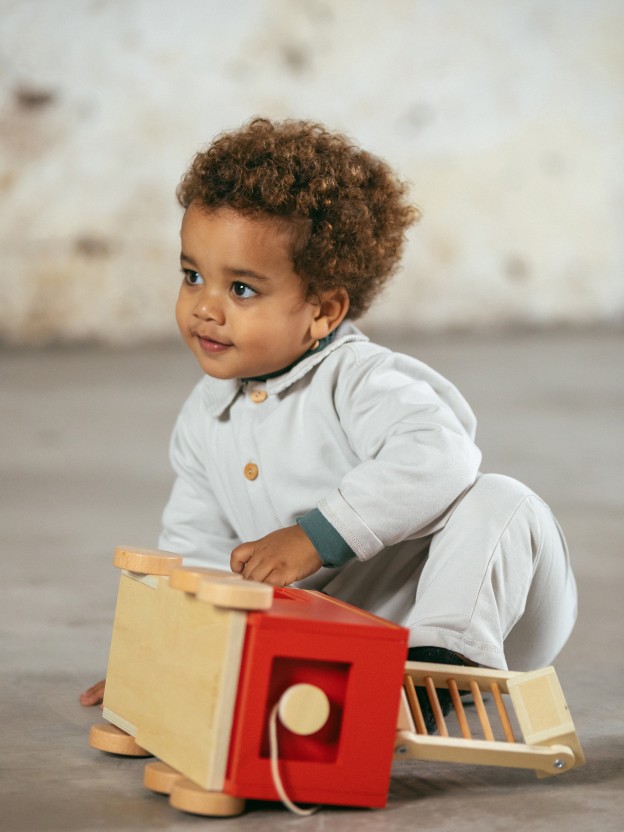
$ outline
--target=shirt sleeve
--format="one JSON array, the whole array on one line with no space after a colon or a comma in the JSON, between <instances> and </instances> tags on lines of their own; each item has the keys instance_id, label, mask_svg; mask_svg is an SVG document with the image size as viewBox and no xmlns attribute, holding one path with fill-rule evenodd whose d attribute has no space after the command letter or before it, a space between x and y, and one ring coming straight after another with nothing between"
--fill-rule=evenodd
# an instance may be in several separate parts
<instances>
[{"instance_id":1,"label":"shirt sleeve","mask_svg":"<svg viewBox=\"0 0 624 832\"><path fill-rule=\"evenodd\" d=\"M360 560L368 560L384 548L407 539L426 536L444 525L445 518L459 496L475 482L482 456L474 441L475 420L472 412L465 401L451 384L428 368L423 378L423 365L411 358L387 351L365 355L352 354L352 362L347 372L342 368L334 394L336 410L350 444L360 462L347 473L337 487L318 503L316 507Z\"/></svg>"},{"instance_id":2,"label":"shirt sleeve","mask_svg":"<svg viewBox=\"0 0 624 832\"><path fill-rule=\"evenodd\" d=\"M171 494L163 512L159 548L185 556L186 563L194 563L230 571L230 551L240 542L234 530L226 521L214 495L206 474L202 451L203 444L201 410L201 390L198 386L180 412L172 436L170 447L170 460L176 476Z\"/></svg>"},{"instance_id":3,"label":"shirt sleeve","mask_svg":"<svg viewBox=\"0 0 624 832\"><path fill-rule=\"evenodd\" d=\"M321 559L324 566L331 567L342 566L351 559L355 557L355 553L347 543L318 509L314 509L305 515L297 519L297 523L306 534L314 546Z\"/></svg>"}]
</instances>

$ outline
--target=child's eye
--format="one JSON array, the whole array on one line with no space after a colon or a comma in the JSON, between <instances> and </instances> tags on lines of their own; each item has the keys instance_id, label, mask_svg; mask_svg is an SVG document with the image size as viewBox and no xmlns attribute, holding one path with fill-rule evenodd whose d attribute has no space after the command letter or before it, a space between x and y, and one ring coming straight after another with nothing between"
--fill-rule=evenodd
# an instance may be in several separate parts
<instances>
[{"instance_id":1,"label":"child's eye","mask_svg":"<svg viewBox=\"0 0 624 832\"><path fill-rule=\"evenodd\" d=\"M190 286L195 286L203 284L203 279L199 273L195 271L187 269L182 269L184 282Z\"/></svg>"},{"instance_id":2,"label":"child's eye","mask_svg":"<svg viewBox=\"0 0 624 832\"><path fill-rule=\"evenodd\" d=\"M232 284L232 290L236 297L245 299L250 298L256 295L258 293L252 288L243 282L237 281Z\"/></svg>"}]
</instances>

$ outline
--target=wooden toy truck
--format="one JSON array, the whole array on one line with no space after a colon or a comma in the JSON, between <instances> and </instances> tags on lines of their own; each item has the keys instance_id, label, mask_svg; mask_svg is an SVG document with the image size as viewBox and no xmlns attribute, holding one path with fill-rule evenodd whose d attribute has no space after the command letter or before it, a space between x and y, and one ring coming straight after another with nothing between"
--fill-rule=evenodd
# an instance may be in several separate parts
<instances>
[{"instance_id":1,"label":"wooden toy truck","mask_svg":"<svg viewBox=\"0 0 624 832\"><path fill-rule=\"evenodd\" d=\"M103 713L107 723L91 727L90 745L111 753L160 758L145 767L145 786L168 796L172 807L197 814L227 816L242 813L246 799L280 800L295 813L311 813L297 803L374 807L385 806L393 760L412 758L534 768L539 776L556 775L584 762L583 754L554 669L517 673L405 661L408 631L322 593L289 588L277 589L224 572L183 566L181 557L165 552L117 547L113 563L122 570L110 652ZM427 688L439 734L427 735L414 686ZM455 709L446 719L442 716L435 688L449 688ZM493 724L483 701L483 692L489 692L498 722ZM464 708L460 691L472 694L477 712ZM511 701L511 714L502 696Z\"/></svg>"}]
</instances>

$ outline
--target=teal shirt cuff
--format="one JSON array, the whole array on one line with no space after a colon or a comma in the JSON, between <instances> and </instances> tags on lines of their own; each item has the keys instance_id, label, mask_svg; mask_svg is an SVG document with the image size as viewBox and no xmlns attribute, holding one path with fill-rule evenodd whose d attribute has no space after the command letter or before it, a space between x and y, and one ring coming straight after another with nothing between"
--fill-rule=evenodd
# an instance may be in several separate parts
<instances>
[{"instance_id":1,"label":"teal shirt cuff","mask_svg":"<svg viewBox=\"0 0 624 832\"><path fill-rule=\"evenodd\" d=\"M297 518L297 523L303 530L311 541L319 555L324 566L331 567L341 566L356 556L354 552L342 537L318 509L314 509L302 517Z\"/></svg>"}]
</instances>

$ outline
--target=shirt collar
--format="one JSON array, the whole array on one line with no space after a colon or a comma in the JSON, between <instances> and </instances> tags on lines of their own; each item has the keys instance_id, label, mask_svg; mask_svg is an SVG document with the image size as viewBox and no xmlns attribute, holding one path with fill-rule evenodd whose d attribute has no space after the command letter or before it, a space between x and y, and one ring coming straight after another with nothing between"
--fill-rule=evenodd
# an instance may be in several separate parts
<instances>
[{"instance_id":1,"label":"shirt collar","mask_svg":"<svg viewBox=\"0 0 624 832\"><path fill-rule=\"evenodd\" d=\"M240 379L243 383L247 384L251 382L264 382L284 375L306 358L314 353L319 352L326 348L335 338L336 331L334 331L321 341L316 341L316 346L309 350L293 362L288 366L282 369L263 376Z\"/></svg>"},{"instance_id":2,"label":"shirt collar","mask_svg":"<svg viewBox=\"0 0 624 832\"><path fill-rule=\"evenodd\" d=\"M263 388L271 395L276 395L284 391L300 380L335 351L348 342L369 340L354 324L347 322L338 326L333 341L321 350L313 352L296 363L293 367L274 378L268 378L265 382L255 381L244 381L240 379L214 379L207 376L205 382L206 404L209 414L217 418L223 415L239 394L250 386Z\"/></svg>"}]
</instances>

